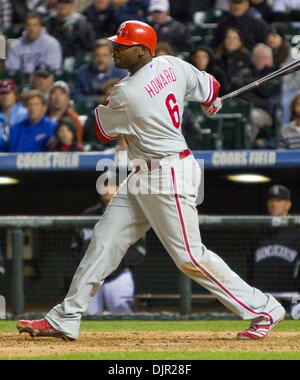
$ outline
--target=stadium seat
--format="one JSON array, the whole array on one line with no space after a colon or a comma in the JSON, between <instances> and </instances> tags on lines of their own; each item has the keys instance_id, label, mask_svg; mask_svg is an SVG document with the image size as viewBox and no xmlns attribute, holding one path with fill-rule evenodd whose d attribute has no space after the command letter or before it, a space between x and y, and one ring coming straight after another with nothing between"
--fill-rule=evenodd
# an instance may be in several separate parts
<instances>
[{"instance_id":1,"label":"stadium seat","mask_svg":"<svg viewBox=\"0 0 300 380\"><path fill-rule=\"evenodd\" d=\"M222 110L212 118L205 116L197 103L188 103L187 107L196 115L198 121L205 133L203 135L205 149L219 150L222 149L250 149L250 142L248 139L246 131L247 127L250 123L250 113L252 104L244 101L232 99L224 102Z\"/></svg>"},{"instance_id":2,"label":"stadium seat","mask_svg":"<svg viewBox=\"0 0 300 380\"><path fill-rule=\"evenodd\" d=\"M205 12L200 11L195 13L193 18L193 22L189 23L188 27L192 36L193 42L196 44L205 44L209 45L213 38L214 31L217 27L219 20L228 13L220 9L212 8L214 9L209 10Z\"/></svg>"}]
</instances>

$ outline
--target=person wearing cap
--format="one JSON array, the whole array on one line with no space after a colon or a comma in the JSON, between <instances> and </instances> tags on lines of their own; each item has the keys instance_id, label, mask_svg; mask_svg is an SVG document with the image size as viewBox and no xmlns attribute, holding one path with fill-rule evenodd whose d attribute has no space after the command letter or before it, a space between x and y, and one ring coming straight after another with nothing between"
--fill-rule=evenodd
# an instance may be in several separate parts
<instances>
[{"instance_id":1,"label":"person wearing cap","mask_svg":"<svg viewBox=\"0 0 300 380\"><path fill-rule=\"evenodd\" d=\"M26 94L25 105L28 111L28 117L22 122L6 128L0 140L0 151L12 153L42 152L46 151L47 147L57 128L57 123L52 122L49 118L46 117L47 103L44 94L37 90L31 90Z\"/></svg>"},{"instance_id":2,"label":"person wearing cap","mask_svg":"<svg viewBox=\"0 0 300 380\"><path fill-rule=\"evenodd\" d=\"M298 93L292 100L290 105L291 121L287 124L282 127L280 131L280 136L278 150L300 150L300 94Z\"/></svg>"},{"instance_id":3,"label":"person wearing cap","mask_svg":"<svg viewBox=\"0 0 300 380\"><path fill-rule=\"evenodd\" d=\"M0 138L4 131L5 127L14 125L23 121L28 117L28 112L27 110L18 99L18 92L16 83L10 79L5 79L0 81Z\"/></svg>"},{"instance_id":4,"label":"person wearing cap","mask_svg":"<svg viewBox=\"0 0 300 380\"><path fill-rule=\"evenodd\" d=\"M92 62L85 64L74 72L74 89L72 97L75 103L89 102L95 105L95 106L105 101L105 85L108 80L114 78L122 79L128 75L128 71L117 69L114 64L112 56L112 43L106 39L100 39L95 42L93 52L93 58Z\"/></svg>"},{"instance_id":5,"label":"person wearing cap","mask_svg":"<svg viewBox=\"0 0 300 380\"><path fill-rule=\"evenodd\" d=\"M92 51L95 35L92 25L87 20L85 16L75 11L74 0L57 0L56 10L56 14L49 18L49 20L45 23L50 34L57 39L61 43L63 54L63 58L70 57L80 57L83 55Z\"/></svg>"},{"instance_id":6,"label":"person wearing cap","mask_svg":"<svg viewBox=\"0 0 300 380\"><path fill-rule=\"evenodd\" d=\"M55 133L56 141L48 147L48 151L65 152L81 152L85 150L82 147L78 145L77 141L76 130L75 126L72 120L67 117L63 117L58 123L57 129Z\"/></svg>"},{"instance_id":7,"label":"person wearing cap","mask_svg":"<svg viewBox=\"0 0 300 380\"><path fill-rule=\"evenodd\" d=\"M262 19L258 19L252 16L250 10L250 0L230 0L230 9L229 14L225 16L220 20L217 28L214 34L214 38L212 42L212 48L218 48L228 27L233 27L239 30L243 36L244 42L245 47L251 52L256 44L263 42L265 42L266 37L268 28L268 24Z\"/></svg>"},{"instance_id":8,"label":"person wearing cap","mask_svg":"<svg viewBox=\"0 0 300 380\"><path fill-rule=\"evenodd\" d=\"M299 55L298 48L296 47L292 47L289 42L285 38L287 31L287 27L285 23L278 22L274 22L269 26L266 42L267 45L271 47L272 51L273 51L274 63L281 67L283 67L295 61ZM281 99L281 104L282 116L281 121L283 127L290 122L291 118L290 105L292 100L298 92L300 87L300 71L287 75L282 78Z\"/></svg>"},{"instance_id":9,"label":"person wearing cap","mask_svg":"<svg viewBox=\"0 0 300 380\"><path fill-rule=\"evenodd\" d=\"M107 37L113 33L116 27L115 16L116 9L113 0L93 0L93 2L84 9L81 13L85 16L92 26L94 30L96 39Z\"/></svg>"},{"instance_id":10,"label":"person wearing cap","mask_svg":"<svg viewBox=\"0 0 300 380\"><path fill-rule=\"evenodd\" d=\"M264 291L269 293L296 292L300 290L300 274L299 270L300 258L300 241L299 230L294 227L285 226L284 228L278 227L255 232L255 237L253 237L251 262L249 262L249 274L252 279L254 286L258 286ZM273 185L268 190L267 195L266 206L268 215L278 219L288 217L292 206L292 200L290 191L287 187L280 185Z\"/></svg>"},{"instance_id":11,"label":"person wearing cap","mask_svg":"<svg viewBox=\"0 0 300 380\"><path fill-rule=\"evenodd\" d=\"M150 15L147 19L148 24L153 27L157 34L157 38L158 42L164 41L169 43L175 52L180 52L184 51L189 52L193 49L193 44L192 40L191 35L188 29L185 25L174 19L170 15L170 7L169 0L150 0L150 2L148 10Z\"/></svg>"},{"instance_id":12,"label":"person wearing cap","mask_svg":"<svg viewBox=\"0 0 300 380\"><path fill-rule=\"evenodd\" d=\"M274 185L269 189L268 193L267 206L268 212L270 216L281 216L279 217L287 216L292 205L291 200L291 195L289 190L287 187L279 185Z\"/></svg>"},{"instance_id":13,"label":"person wearing cap","mask_svg":"<svg viewBox=\"0 0 300 380\"><path fill-rule=\"evenodd\" d=\"M272 7L272 8L274 15L274 19L275 21L286 22L295 22L300 21L300 4L299 0L273 0Z\"/></svg>"},{"instance_id":14,"label":"person wearing cap","mask_svg":"<svg viewBox=\"0 0 300 380\"><path fill-rule=\"evenodd\" d=\"M128 20L132 20L145 21L148 15L149 0L129 0L126 2L121 4L117 11L116 12L115 17L115 21L116 25L120 25L123 22Z\"/></svg>"},{"instance_id":15,"label":"person wearing cap","mask_svg":"<svg viewBox=\"0 0 300 380\"><path fill-rule=\"evenodd\" d=\"M25 30L23 35L12 43L9 48L6 63L6 70L19 71L25 74L32 74L38 64L43 63L47 64L52 70L60 69L62 64L62 53L59 41L52 36L48 34L47 30L42 26L41 19L38 14L31 12L27 14L24 29Z\"/></svg>"},{"instance_id":16,"label":"person wearing cap","mask_svg":"<svg viewBox=\"0 0 300 380\"><path fill-rule=\"evenodd\" d=\"M82 145L82 139L83 127L79 119L79 115L75 111L71 105L70 93L70 89L67 83L62 81L56 81L51 88L49 93L48 106L47 116L56 123L63 118L68 117L72 120L74 124L76 129L76 133L78 144Z\"/></svg>"},{"instance_id":17,"label":"person wearing cap","mask_svg":"<svg viewBox=\"0 0 300 380\"><path fill-rule=\"evenodd\" d=\"M37 66L32 74L31 73L30 80L30 84L24 88L23 89L23 93L25 93L30 90L33 89L37 89L44 93L44 94L48 100L49 93L52 86L54 82L54 74L47 64L42 63L38 65Z\"/></svg>"}]
</instances>

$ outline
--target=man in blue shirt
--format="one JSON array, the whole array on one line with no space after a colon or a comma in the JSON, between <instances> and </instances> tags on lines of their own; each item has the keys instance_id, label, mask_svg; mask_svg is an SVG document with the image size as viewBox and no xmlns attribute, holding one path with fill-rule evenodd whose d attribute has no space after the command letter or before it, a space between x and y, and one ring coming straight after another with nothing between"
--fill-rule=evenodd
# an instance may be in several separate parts
<instances>
[{"instance_id":1,"label":"man in blue shirt","mask_svg":"<svg viewBox=\"0 0 300 380\"><path fill-rule=\"evenodd\" d=\"M47 105L45 97L39 90L31 90L26 95L26 107L28 111L28 118L22 122L6 128L0 140L0 151L5 152L41 152L45 151L50 139L54 134L57 127L57 124L53 122L48 118L45 115L47 109Z\"/></svg>"},{"instance_id":2,"label":"man in blue shirt","mask_svg":"<svg viewBox=\"0 0 300 380\"><path fill-rule=\"evenodd\" d=\"M28 111L21 103L17 101L17 87L14 81L10 79L3 79L0 83L0 139L2 135L6 126L11 126L15 124L20 123L28 117Z\"/></svg>"},{"instance_id":3,"label":"man in blue shirt","mask_svg":"<svg viewBox=\"0 0 300 380\"><path fill-rule=\"evenodd\" d=\"M117 69L114 64L112 57L112 47L111 42L105 39L100 39L95 42L93 53L93 61L81 67L75 72L74 91L72 97L76 104L77 103L88 102L96 106L100 103L102 103L107 99L104 91L107 80L114 78L121 79L128 75L128 71Z\"/></svg>"}]
</instances>

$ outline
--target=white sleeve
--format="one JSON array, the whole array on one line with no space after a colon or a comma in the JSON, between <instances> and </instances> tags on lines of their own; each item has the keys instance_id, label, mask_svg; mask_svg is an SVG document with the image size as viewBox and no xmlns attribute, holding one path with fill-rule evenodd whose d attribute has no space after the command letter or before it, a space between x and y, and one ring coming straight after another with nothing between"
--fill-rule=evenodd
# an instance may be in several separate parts
<instances>
[{"instance_id":1,"label":"white sleeve","mask_svg":"<svg viewBox=\"0 0 300 380\"><path fill-rule=\"evenodd\" d=\"M219 84L213 76L203 71L200 71L192 65L184 61L184 70L186 74L187 79L187 83L185 97L186 101L196 101L204 104L208 104L215 100L218 95L220 86Z\"/></svg>"},{"instance_id":2,"label":"white sleeve","mask_svg":"<svg viewBox=\"0 0 300 380\"><path fill-rule=\"evenodd\" d=\"M125 133L128 129L129 121L126 109L127 109L127 105L126 98L121 89L116 85L113 90L108 100L107 106L100 105L95 109L95 113L97 125L97 133L98 137L102 142L106 142L110 141L114 139L120 134Z\"/></svg>"}]
</instances>

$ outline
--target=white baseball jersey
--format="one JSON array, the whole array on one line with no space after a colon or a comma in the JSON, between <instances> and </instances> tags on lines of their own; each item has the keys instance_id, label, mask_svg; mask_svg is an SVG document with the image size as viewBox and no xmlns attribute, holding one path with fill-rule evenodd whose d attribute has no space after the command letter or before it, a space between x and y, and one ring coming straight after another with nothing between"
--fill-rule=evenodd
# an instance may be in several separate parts
<instances>
[{"instance_id":1,"label":"white baseball jersey","mask_svg":"<svg viewBox=\"0 0 300 380\"><path fill-rule=\"evenodd\" d=\"M133 170L123 182L94 229L90 244L75 274L69 291L62 304L57 305L47 314L46 318L50 325L70 338L74 339L78 338L81 319L91 301L104 281L119 265L129 247L141 238L151 227L180 270L210 292L230 310L244 319L254 320L264 325L268 324L273 327L285 315L285 310L274 297L250 286L227 266L221 258L202 244L200 233L196 199L200 182L200 168L192 154L184 158L174 154L186 150L186 144L181 132L181 123L185 99L206 103L210 102L217 96L219 84L207 73L201 72L182 60L171 57L160 57L143 67L132 76L125 79L114 88L107 107L99 106L96 110L97 124L102 141L109 141L119 134L124 134L129 144L130 158L149 159L158 157L163 167L146 170ZM143 184L145 191L133 192L131 182ZM164 184L169 184L168 191L163 191Z\"/></svg>"},{"instance_id":2,"label":"white baseball jersey","mask_svg":"<svg viewBox=\"0 0 300 380\"><path fill-rule=\"evenodd\" d=\"M129 159L144 159L159 158L184 151L187 146L181 130L182 117L184 109L184 101L196 101L202 103L208 103L214 98L214 78L205 72L200 71L190 64L178 58L169 56L155 58L132 76L128 76L115 86L108 100L108 106L98 106L95 113L100 135L106 141L110 141L120 134L125 135L128 145Z\"/></svg>"}]
</instances>

